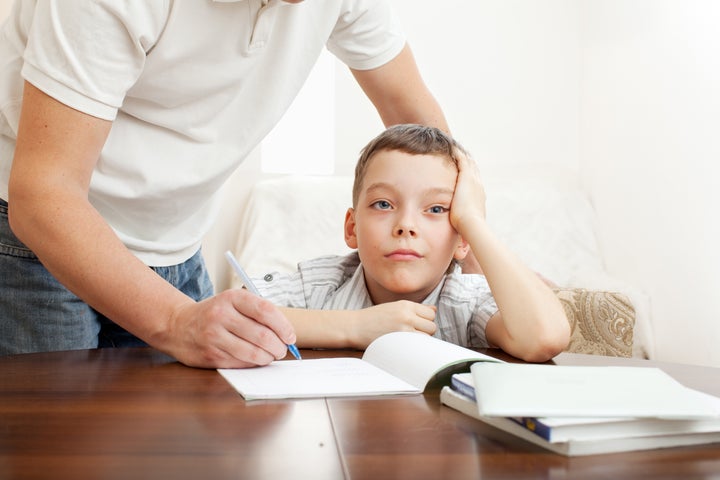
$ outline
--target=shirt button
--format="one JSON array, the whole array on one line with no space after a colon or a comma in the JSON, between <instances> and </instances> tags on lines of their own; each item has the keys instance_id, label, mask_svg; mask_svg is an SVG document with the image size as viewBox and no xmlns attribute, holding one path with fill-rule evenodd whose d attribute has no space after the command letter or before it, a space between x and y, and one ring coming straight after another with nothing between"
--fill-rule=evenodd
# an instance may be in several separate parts
<instances>
[{"instance_id":1,"label":"shirt button","mask_svg":"<svg viewBox=\"0 0 720 480\"><path fill-rule=\"evenodd\" d=\"M273 279L273 275L271 274L267 274L263 277L266 282L271 282Z\"/></svg>"}]
</instances>

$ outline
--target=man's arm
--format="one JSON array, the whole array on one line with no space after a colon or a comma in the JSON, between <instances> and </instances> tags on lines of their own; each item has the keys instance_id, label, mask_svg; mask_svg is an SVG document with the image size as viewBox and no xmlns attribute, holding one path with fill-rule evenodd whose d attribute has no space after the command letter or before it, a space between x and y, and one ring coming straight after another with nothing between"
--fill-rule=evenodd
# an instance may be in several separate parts
<instances>
[{"instance_id":1,"label":"man's arm","mask_svg":"<svg viewBox=\"0 0 720 480\"><path fill-rule=\"evenodd\" d=\"M50 272L70 290L109 318L144 340L189 365L208 367L238 367L267 363L286 354L285 344L295 340L291 325L277 309L266 301L239 290L227 292L198 304L167 283L128 251L105 221L88 201L89 184L93 170L111 127L111 123L85 114L64 105L26 82L18 136L9 185L9 219L14 233L35 253Z\"/></svg>"},{"instance_id":2,"label":"man's arm","mask_svg":"<svg viewBox=\"0 0 720 480\"><path fill-rule=\"evenodd\" d=\"M449 128L442 109L425 84L421 76L409 46L406 44L402 51L394 59L382 66L371 70L351 70L356 80L366 95L374 105L386 127L397 124L406 123L412 123L433 126L449 132Z\"/></svg>"}]
</instances>

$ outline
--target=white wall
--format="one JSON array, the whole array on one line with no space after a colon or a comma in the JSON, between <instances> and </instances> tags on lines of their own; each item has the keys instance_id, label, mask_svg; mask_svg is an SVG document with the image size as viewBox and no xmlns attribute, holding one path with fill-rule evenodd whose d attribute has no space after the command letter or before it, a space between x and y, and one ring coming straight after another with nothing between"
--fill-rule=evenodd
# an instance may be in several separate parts
<instances>
[{"instance_id":1,"label":"white wall","mask_svg":"<svg viewBox=\"0 0 720 480\"><path fill-rule=\"evenodd\" d=\"M454 134L483 166L518 164L553 164L578 169L580 59L578 8L576 0L445 0L391 0L405 28L409 41L426 82L442 105ZM371 105L362 95L346 68L339 66L337 82L337 151L338 173L351 174L359 149L383 127Z\"/></svg>"},{"instance_id":2,"label":"white wall","mask_svg":"<svg viewBox=\"0 0 720 480\"><path fill-rule=\"evenodd\" d=\"M657 357L668 360L720 366L720 252L720 230L717 210L720 205L720 37L717 29L720 22L720 2L713 0L584 0L582 13L583 53L581 149L582 170L600 218L602 240L609 272L643 288L650 295Z\"/></svg>"}]
</instances>

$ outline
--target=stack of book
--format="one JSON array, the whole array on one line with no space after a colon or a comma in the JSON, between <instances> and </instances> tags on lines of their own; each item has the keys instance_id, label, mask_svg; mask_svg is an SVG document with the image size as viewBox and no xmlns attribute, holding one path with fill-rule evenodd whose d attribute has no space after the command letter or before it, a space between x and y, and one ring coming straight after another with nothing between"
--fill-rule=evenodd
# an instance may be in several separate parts
<instances>
[{"instance_id":1,"label":"stack of book","mask_svg":"<svg viewBox=\"0 0 720 480\"><path fill-rule=\"evenodd\" d=\"M471 372L452 375L450 386L444 386L440 394L442 403L487 424L562 455L575 456L662 448L720 442L720 398L687 388L659 369L644 367L586 367L497 363L477 363L472 365Z\"/></svg>"}]
</instances>

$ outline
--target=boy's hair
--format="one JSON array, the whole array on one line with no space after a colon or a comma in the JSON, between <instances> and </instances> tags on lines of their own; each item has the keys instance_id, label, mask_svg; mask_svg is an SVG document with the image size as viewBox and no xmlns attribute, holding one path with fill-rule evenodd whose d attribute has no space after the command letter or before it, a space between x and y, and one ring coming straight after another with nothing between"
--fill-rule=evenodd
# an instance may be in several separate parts
<instances>
[{"instance_id":1,"label":"boy's hair","mask_svg":"<svg viewBox=\"0 0 720 480\"><path fill-rule=\"evenodd\" d=\"M414 155L436 155L444 158L456 166L458 162L455 152L458 150L467 155L463 147L450 136L438 128L413 124L399 124L388 128L368 143L362 150L355 169L355 176L352 194L353 198L353 207L356 207L366 172L372 158L379 152L389 150L395 150Z\"/></svg>"}]
</instances>

